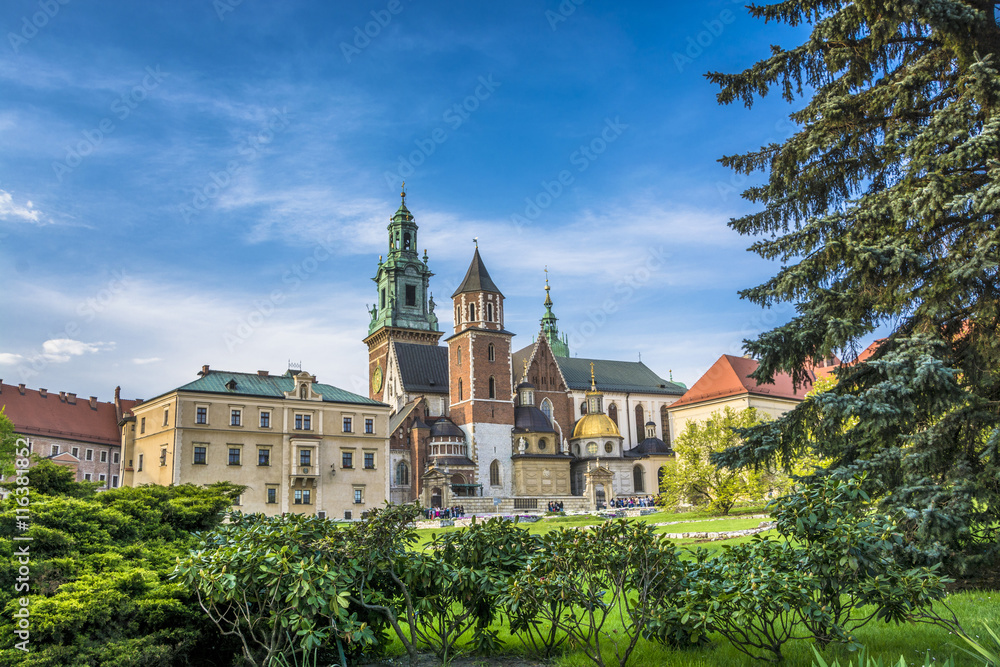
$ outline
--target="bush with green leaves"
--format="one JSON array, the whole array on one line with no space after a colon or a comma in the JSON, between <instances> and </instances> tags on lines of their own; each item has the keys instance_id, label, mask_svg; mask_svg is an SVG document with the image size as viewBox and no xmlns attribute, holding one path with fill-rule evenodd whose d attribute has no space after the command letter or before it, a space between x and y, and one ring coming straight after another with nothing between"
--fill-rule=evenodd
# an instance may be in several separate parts
<instances>
[{"instance_id":1,"label":"bush with green leaves","mask_svg":"<svg viewBox=\"0 0 1000 667\"><path fill-rule=\"evenodd\" d=\"M72 471L43 460L31 468L29 529L22 534L31 537L31 652L27 654L13 647L12 615L17 603L12 585L0 587L0 665L26 665L30 667L61 667L65 665L108 665L116 667L168 666L198 659L228 665L236 647L221 639L214 628L207 626L194 598L182 587L168 580L177 558L187 554L196 541L189 532L192 527L207 527L217 524L239 488L225 485L209 489L192 486L121 488L95 494L93 484L76 484ZM15 517L13 500L0 501L0 581L14 581L14 545Z\"/></svg>"},{"instance_id":2,"label":"bush with green leaves","mask_svg":"<svg viewBox=\"0 0 1000 667\"><path fill-rule=\"evenodd\" d=\"M174 577L195 595L200 606L222 635L237 638L245 661L256 667L267 667L274 658L300 653L310 653L324 645L336 645L342 657L344 644L363 646L376 641L370 627L348 611L352 576L341 567L330 562L315 545L337 529L337 524L316 517L293 514L270 517L258 514L248 515L235 512L229 515L229 522L204 535L196 550L177 564Z\"/></svg>"},{"instance_id":3,"label":"bush with green leaves","mask_svg":"<svg viewBox=\"0 0 1000 667\"><path fill-rule=\"evenodd\" d=\"M541 536L539 547L528 560L525 567L513 572L499 601L509 618L511 631L533 652L547 657L566 644L579 648L596 664L604 666L604 649L610 647L619 665L626 665L641 635L666 641L679 635L678 624L655 611L669 605L673 597L686 586L687 569L672 544L646 523L614 520L584 530L560 529Z\"/></svg>"}]
</instances>

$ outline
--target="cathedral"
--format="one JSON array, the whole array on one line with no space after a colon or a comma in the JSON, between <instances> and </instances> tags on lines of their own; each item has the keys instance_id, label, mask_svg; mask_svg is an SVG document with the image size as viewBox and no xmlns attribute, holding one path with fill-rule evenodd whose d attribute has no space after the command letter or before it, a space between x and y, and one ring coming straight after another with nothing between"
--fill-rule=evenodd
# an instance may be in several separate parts
<instances>
[{"instance_id":1,"label":"cathedral","mask_svg":"<svg viewBox=\"0 0 1000 667\"><path fill-rule=\"evenodd\" d=\"M369 396L389 405L390 501L398 502L420 501L425 507L463 505L467 511L507 511L544 508L556 502L566 509L592 509L604 506L616 497L658 493L658 481L674 460L666 408L685 394L686 386L663 379L642 363L571 357L567 338L559 332L547 278L543 314L531 345L513 350L514 333L506 329L504 295L491 277L477 246L465 277L451 296L454 328L444 340L430 286L428 255L418 253L418 227L401 193L401 205L389 221L388 254L379 257L376 275L376 302L369 309Z\"/></svg>"}]
</instances>

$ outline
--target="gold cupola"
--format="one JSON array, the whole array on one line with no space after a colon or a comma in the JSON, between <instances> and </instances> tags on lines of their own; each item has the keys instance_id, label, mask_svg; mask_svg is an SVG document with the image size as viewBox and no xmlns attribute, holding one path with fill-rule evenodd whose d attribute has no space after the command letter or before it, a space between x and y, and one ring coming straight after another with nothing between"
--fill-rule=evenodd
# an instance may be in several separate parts
<instances>
[{"instance_id":1,"label":"gold cupola","mask_svg":"<svg viewBox=\"0 0 1000 667\"><path fill-rule=\"evenodd\" d=\"M572 437L573 440L586 438L621 437L620 431L614 421L603 412L603 393L597 390L594 371L594 363L590 362L592 383L591 388L586 394L587 412L577 423L574 429Z\"/></svg>"}]
</instances>

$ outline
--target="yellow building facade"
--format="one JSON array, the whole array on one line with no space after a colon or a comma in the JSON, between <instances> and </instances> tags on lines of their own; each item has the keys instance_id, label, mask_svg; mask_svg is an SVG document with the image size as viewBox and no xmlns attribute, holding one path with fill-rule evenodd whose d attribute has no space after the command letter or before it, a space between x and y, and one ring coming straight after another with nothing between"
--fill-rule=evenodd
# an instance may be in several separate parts
<instances>
[{"instance_id":1,"label":"yellow building facade","mask_svg":"<svg viewBox=\"0 0 1000 667\"><path fill-rule=\"evenodd\" d=\"M377 507L388 499L389 481L388 435L388 405L319 382L310 373L292 371L276 376L263 371L253 374L212 370L205 365L195 381L135 406L122 422L122 479L124 485L208 484L225 481L247 487L234 509L271 515L286 513L318 514L332 519L357 519L364 510Z\"/></svg>"}]
</instances>

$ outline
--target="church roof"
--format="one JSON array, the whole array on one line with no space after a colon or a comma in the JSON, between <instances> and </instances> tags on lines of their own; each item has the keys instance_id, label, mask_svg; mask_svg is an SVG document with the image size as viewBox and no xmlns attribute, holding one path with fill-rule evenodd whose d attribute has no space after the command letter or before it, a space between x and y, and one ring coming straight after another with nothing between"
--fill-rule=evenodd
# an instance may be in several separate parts
<instances>
[{"instance_id":1,"label":"church roof","mask_svg":"<svg viewBox=\"0 0 1000 667\"><path fill-rule=\"evenodd\" d=\"M541 410L533 405L527 405L523 406L517 406L514 411L515 415L515 430L522 432L537 433L541 432L550 433L555 433L554 429L549 420Z\"/></svg>"},{"instance_id":2,"label":"church roof","mask_svg":"<svg viewBox=\"0 0 1000 667\"><path fill-rule=\"evenodd\" d=\"M624 452L625 457L639 457L652 454L658 454L673 455L674 453L671 447L662 440L655 437L644 439L636 446Z\"/></svg>"},{"instance_id":3,"label":"church roof","mask_svg":"<svg viewBox=\"0 0 1000 667\"><path fill-rule=\"evenodd\" d=\"M395 342L394 347L402 384L405 391L410 392L437 393L449 393L448 348L442 346Z\"/></svg>"},{"instance_id":4,"label":"church roof","mask_svg":"<svg viewBox=\"0 0 1000 667\"><path fill-rule=\"evenodd\" d=\"M482 261L479 251L477 247L471 264L463 281L453 294L453 298L462 293L484 291L502 294L491 278Z\"/></svg>"},{"instance_id":5,"label":"church roof","mask_svg":"<svg viewBox=\"0 0 1000 667\"><path fill-rule=\"evenodd\" d=\"M749 376L759 367L757 360L730 355L723 355L681 398L670 406L671 409L704 401L725 398L747 394L794 400L803 400L812 387L811 382L806 386L796 388L790 375L786 373L776 373L773 384L761 384Z\"/></svg>"},{"instance_id":6,"label":"church roof","mask_svg":"<svg viewBox=\"0 0 1000 667\"><path fill-rule=\"evenodd\" d=\"M429 431L432 438L438 437L465 438L465 433L456 424L446 417L441 417L432 423Z\"/></svg>"},{"instance_id":7,"label":"church roof","mask_svg":"<svg viewBox=\"0 0 1000 667\"><path fill-rule=\"evenodd\" d=\"M646 393L672 395L684 395L684 388L676 383L670 382L660 377L641 362L635 362L589 359L573 357L554 357L570 389L577 390L589 390L591 386L591 361L594 365L594 373L597 389L602 391Z\"/></svg>"},{"instance_id":8,"label":"church roof","mask_svg":"<svg viewBox=\"0 0 1000 667\"><path fill-rule=\"evenodd\" d=\"M196 380L177 388L178 391L189 391L233 395L259 396L277 398L285 398L286 394L293 391L296 385L295 377L290 373L279 376L256 373L251 374L218 370L209 370ZM378 401L358 395L328 384L312 383L311 387L312 391L322 396L324 401L368 405L384 405ZM235 382L235 387L231 390L226 386L231 380Z\"/></svg>"}]
</instances>

